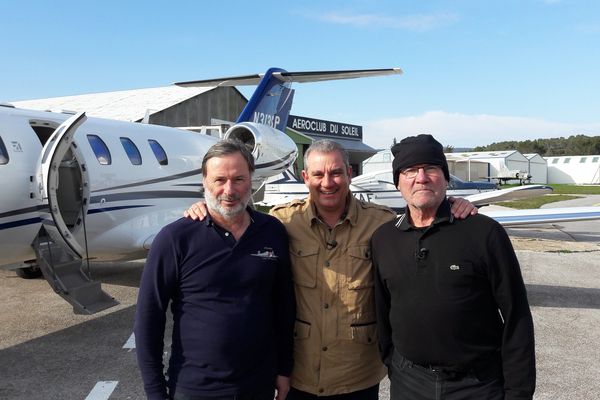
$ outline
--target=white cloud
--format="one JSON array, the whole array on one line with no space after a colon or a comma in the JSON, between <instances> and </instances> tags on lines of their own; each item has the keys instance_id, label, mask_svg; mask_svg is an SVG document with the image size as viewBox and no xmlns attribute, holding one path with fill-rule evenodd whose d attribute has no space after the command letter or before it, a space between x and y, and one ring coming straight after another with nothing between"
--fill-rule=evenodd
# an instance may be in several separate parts
<instances>
[{"instance_id":1,"label":"white cloud","mask_svg":"<svg viewBox=\"0 0 600 400\"><path fill-rule=\"evenodd\" d=\"M502 141L515 140L520 141L544 138L565 137L576 134L585 134L591 136L600 136L600 123L588 124L576 124L562 123L533 118L487 115L488 114L471 115L438 111L431 111L417 116L372 121L363 125L363 142L375 148L387 148L392 144L394 136L398 141L405 137L425 133L433 134L443 145L450 145L456 147L473 147Z\"/></svg>"},{"instance_id":2,"label":"white cloud","mask_svg":"<svg viewBox=\"0 0 600 400\"><path fill-rule=\"evenodd\" d=\"M400 29L414 31L426 31L455 22L458 18L456 14L450 13L424 14L405 16L399 17L371 14L355 14L340 12L330 12L316 17L318 19L330 23L353 26L363 28L367 27L372 28L385 28Z\"/></svg>"}]
</instances>

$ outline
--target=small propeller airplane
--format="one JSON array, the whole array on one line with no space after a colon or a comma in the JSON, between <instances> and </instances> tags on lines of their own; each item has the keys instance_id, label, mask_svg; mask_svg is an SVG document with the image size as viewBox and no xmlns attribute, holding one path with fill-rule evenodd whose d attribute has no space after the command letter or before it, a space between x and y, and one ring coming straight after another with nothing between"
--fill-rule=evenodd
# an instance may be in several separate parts
<instances>
[{"instance_id":1,"label":"small propeller airplane","mask_svg":"<svg viewBox=\"0 0 600 400\"><path fill-rule=\"evenodd\" d=\"M203 195L201 163L205 152L219 139L177 128L88 117L82 112L76 114L36 111L16 108L8 103L0 106L0 183L4 190L0 191L0 267L14 269L22 277L37 277L40 271L53 289L70 303L76 313L91 314L117 304L89 274L89 261L119 261L139 259L146 256L154 237L163 226L181 217L184 210ZM216 86L257 85L256 89L234 125L229 128L223 137L241 140L252 150L257 165L252 185L257 190L265 179L286 170L297 158L297 146L284 132L295 92L290 84L397 74L403 73L399 68L337 71L289 72L279 68L271 68L266 73L217 79L175 83L182 86Z\"/></svg>"}]
</instances>

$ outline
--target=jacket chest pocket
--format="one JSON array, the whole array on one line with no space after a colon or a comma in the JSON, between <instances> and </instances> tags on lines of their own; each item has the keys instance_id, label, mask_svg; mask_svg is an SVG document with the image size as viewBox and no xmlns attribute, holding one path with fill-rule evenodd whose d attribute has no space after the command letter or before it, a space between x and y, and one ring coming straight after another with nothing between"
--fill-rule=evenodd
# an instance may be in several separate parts
<instances>
[{"instance_id":1,"label":"jacket chest pocket","mask_svg":"<svg viewBox=\"0 0 600 400\"><path fill-rule=\"evenodd\" d=\"M354 246L348 248L348 263L346 268L347 290L344 290L342 295L347 321L347 327L350 328L350 324L359 324L355 327L359 327L366 323L373 322L373 316L375 312L374 297L373 292L374 282L371 259L370 249L368 245ZM368 329L358 328L360 329L352 329L352 337L362 337L364 332Z\"/></svg>"},{"instance_id":2,"label":"jacket chest pocket","mask_svg":"<svg viewBox=\"0 0 600 400\"><path fill-rule=\"evenodd\" d=\"M349 262L347 280L348 278L348 289L354 290L373 287L374 283L373 276L370 247L366 244L361 246L354 246L348 247Z\"/></svg>"},{"instance_id":3,"label":"jacket chest pocket","mask_svg":"<svg viewBox=\"0 0 600 400\"><path fill-rule=\"evenodd\" d=\"M294 283L300 286L312 288L316 287L317 279L318 247L290 247L290 252L292 265L293 279Z\"/></svg>"}]
</instances>

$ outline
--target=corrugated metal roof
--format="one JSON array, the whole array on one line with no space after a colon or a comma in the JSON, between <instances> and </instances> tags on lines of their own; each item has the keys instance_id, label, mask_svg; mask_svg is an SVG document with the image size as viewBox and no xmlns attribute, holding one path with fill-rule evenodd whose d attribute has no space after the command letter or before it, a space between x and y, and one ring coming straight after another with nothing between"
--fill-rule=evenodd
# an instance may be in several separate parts
<instances>
[{"instance_id":1,"label":"corrugated metal roof","mask_svg":"<svg viewBox=\"0 0 600 400\"><path fill-rule=\"evenodd\" d=\"M456 154L464 157L473 158L477 157L478 158L505 158L517 152L516 150L510 150L506 151L501 151L479 152L467 152L451 153Z\"/></svg>"},{"instance_id":2,"label":"corrugated metal roof","mask_svg":"<svg viewBox=\"0 0 600 400\"><path fill-rule=\"evenodd\" d=\"M214 89L214 87L181 87L173 85L171 86L90 94L10 102L17 107L29 109L58 111L62 110L77 111L85 111L89 116L128 121L138 121L144 118L148 109L150 114L158 112L198 95Z\"/></svg>"},{"instance_id":3,"label":"corrugated metal roof","mask_svg":"<svg viewBox=\"0 0 600 400\"><path fill-rule=\"evenodd\" d=\"M542 156L537 153L525 153L527 154L522 154L529 160L531 160L535 158L542 160L544 162L546 161Z\"/></svg>"}]
</instances>

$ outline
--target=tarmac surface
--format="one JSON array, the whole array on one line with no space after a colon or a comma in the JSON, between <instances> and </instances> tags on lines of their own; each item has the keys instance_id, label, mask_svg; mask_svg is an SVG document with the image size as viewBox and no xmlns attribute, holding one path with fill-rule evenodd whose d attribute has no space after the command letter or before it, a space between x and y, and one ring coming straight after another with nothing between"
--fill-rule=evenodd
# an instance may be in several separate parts
<instances>
[{"instance_id":1,"label":"tarmac surface","mask_svg":"<svg viewBox=\"0 0 600 400\"><path fill-rule=\"evenodd\" d=\"M0 399L46 400L51 399L144 399L144 394L136 362L132 331L138 284L144 262L95 264L91 267L94 277L102 281L104 289L119 301L120 305L92 316L75 315L69 305L51 290L43 279L25 280L17 277L14 272L0 270ZM535 399L600 399L600 275L600 221L589 221L524 228L508 228L521 265L535 324L538 378ZM575 205L599 205L600 196L588 196L583 200L574 200L565 204L553 203L553 207ZM389 399L389 382L384 380L381 386L381 399Z\"/></svg>"}]
</instances>

